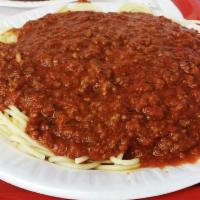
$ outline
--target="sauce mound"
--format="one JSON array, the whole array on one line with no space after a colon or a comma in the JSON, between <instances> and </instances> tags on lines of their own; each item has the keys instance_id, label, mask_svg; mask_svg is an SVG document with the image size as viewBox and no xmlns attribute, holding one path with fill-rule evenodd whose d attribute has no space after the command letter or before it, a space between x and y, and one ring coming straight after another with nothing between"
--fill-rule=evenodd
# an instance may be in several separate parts
<instances>
[{"instance_id":1,"label":"sauce mound","mask_svg":"<svg viewBox=\"0 0 200 200\"><path fill-rule=\"evenodd\" d=\"M15 105L29 117L29 121L26 133L53 151L56 155L67 156L73 159L82 156L87 156L92 160L105 160L124 152L124 159L140 158L142 166L163 166L167 164L176 164L196 160L200 155L200 36L196 31L185 28L163 17L157 17L147 14L133 13L69 12L65 13L48 15L38 20L29 22L20 29L16 30L19 35L17 44L0 44L0 106L1 112L10 105Z\"/></svg>"}]
</instances>

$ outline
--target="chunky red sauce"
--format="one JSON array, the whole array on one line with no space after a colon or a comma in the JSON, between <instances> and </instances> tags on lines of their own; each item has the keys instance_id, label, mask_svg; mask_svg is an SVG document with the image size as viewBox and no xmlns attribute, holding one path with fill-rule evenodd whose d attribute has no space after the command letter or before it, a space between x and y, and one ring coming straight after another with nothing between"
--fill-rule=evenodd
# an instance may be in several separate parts
<instances>
[{"instance_id":1,"label":"chunky red sauce","mask_svg":"<svg viewBox=\"0 0 200 200\"><path fill-rule=\"evenodd\" d=\"M194 160L200 156L200 36L196 31L187 29L163 17L155 17L149 14L129 13L122 13L68 12L68 13L48 15L41 19L29 22L19 30L19 39L17 43L12 45L0 44L0 110L4 109L9 105L15 105L29 117L27 132L30 136L53 151L57 155L65 155L71 158L86 156L93 160L105 160L124 151L126 158L139 157L143 166L160 166Z\"/></svg>"}]
</instances>

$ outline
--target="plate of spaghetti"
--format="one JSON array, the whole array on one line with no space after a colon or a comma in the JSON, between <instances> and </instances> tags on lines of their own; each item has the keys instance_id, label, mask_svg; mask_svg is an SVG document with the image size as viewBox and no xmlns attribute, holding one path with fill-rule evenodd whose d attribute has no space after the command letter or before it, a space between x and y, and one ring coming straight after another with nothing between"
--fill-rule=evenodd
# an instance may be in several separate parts
<instances>
[{"instance_id":1,"label":"plate of spaghetti","mask_svg":"<svg viewBox=\"0 0 200 200\"><path fill-rule=\"evenodd\" d=\"M35 8L39 7L48 6L54 5L60 2L73 2L73 0L0 0L0 6L10 7L23 8Z\"/></svg>"},{"instance_id":2,"label":"plate of spaghetti","mask_svg":"<svg viewBox=\"0 0 200 200\"><path fill-rule=\"evenodd\" d=\"M0 178L10 183L29 190L58 197L82 199L122 199L141 198L163 194L174 191L199 183L200 179L200 165L198 161L200 154L200 110L199 106L200 98L199 88L200 84L200 38L198 21L188 21L176 22L162 16L155 16L151 10L143 4L105 3L71 3L33 10L9 20L1 25L0 48L0 149Z\"/></svg>"}]
</instances>

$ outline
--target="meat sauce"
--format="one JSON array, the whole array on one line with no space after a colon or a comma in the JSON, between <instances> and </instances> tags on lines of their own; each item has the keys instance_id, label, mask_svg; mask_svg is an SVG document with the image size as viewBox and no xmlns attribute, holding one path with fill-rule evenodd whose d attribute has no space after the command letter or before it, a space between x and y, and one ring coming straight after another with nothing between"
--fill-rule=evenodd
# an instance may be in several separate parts
<instances>
[{"instance_id":1,"label":"meat sauce","mask_svg":"<svg viewBox=\"0 0 200 200\"><path fill-rule=\"evenodd\" d=\"M133 13L70 12L58 14L50 14L38 20L26 23L22 28L17 30L19 36L17 44L0 44L0 110L2 111L10 105L15 105L29 117L29 121L26 133L53 151L56 155L67 156L73 159L82 156L87 156L92 160L106 160L123 152L125 160L136 157L140 158L142 166L163 166L169 164L177 164L190 161L195 161L200 156L200 36L196 31L185 28L163 17L157 17L147 14Z\"/></svg>"}]
</instances>

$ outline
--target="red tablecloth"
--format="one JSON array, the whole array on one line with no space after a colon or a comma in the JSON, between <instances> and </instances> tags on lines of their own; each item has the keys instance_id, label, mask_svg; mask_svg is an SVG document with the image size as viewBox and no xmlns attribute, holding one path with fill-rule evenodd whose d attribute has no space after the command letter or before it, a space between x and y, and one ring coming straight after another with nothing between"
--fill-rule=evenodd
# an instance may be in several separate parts
<instances>
[{"instance_id":1,"label":"red tablecloth","mask_svg":"<svg viewBox=\"0 0 200 200\"><path fill-rule=\"evenodd\" d=\"M61 200L61 199L42 195L31 192L26 191L22 189L17 188L8 184L4 182L0 182L0 199L3 200ZM200 199L200 185L198 185L173 193L157 197L147 198L143 200L190 200L188 199L196 200Z\"/></svg>"},{"instance_id":2,"label":"red tablecloth","mask_svg":"<svg viewBox=\"0 0 200 200\"><path fill-rule=\"evenodd\" d=\"M195 19L200 20L200 0L173 0L173 1L175 4L181 11L185 18L190 19Z\"/></svg>"},{"instance_id":3,"label":"red tablecloth","mask_svg":"<svg viewBox=\"0 0 200 200\"><path fill-rule=\"evenodd\" d=\"M58 200L58 198L49 197L47 196L41 195L23 190L10 185L2 181L0 181L0 200ZM183 200L192 199L197 200L195 199L200 199L200 185L197 185L177 192L166 195L160 196L158 197L148 198L148 200ZM182 12L185 18L192 19L196 19L200 20L200 0L173 0L176 5Z\"/></svg>"}]
</instances>

